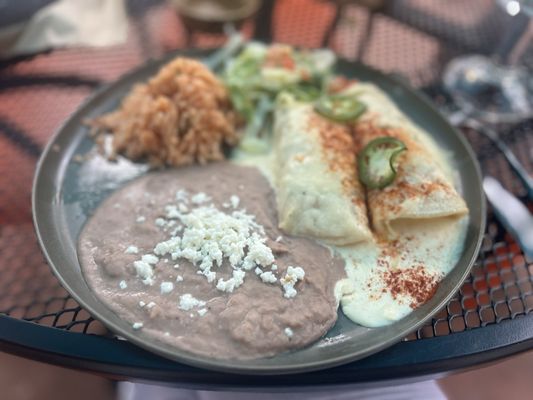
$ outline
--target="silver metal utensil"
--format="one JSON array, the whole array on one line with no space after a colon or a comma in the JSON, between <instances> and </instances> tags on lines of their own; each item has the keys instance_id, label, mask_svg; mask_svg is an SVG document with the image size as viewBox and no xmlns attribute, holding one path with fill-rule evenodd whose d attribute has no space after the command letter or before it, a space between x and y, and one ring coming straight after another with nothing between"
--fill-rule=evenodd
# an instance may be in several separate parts
<instances>
[{"instance_id":1,"label":"silver metal utensil","mask_svg":"<svg viewBox=\"0 0 533 400\"><path fill-rule=\"evenodd\" d=\"M502 185L494 177L486 176L483 180L483 188L486 195L494 210L496 216L502 224L513 236L520 244L522 249L528 258L533 258L533 217L524 204L515 196L502 187ZM454 127L465 126L469 127L483 134L492 141L503 154L509 164L527 190L528 198L533 199L533 180L524 167L505 143L499 137L496 131L491 127L470 116L468 111L461 110L448 115L448 119Z\"/></svg>"},{"instance_id":2,"label":"silver metal utensil","mask_svg":"<svg viewBox=\"0 0 533 400\"><path fill-rule=\"evenodd\" d=\"M502 153L513 171L520 180L527 192L527 197L531 200L533 200L533 179L526 169L518 159L513 152L505 142L501 140L496 130L487 125L482 123L477 120L469 117L463 124L463 125L473 129L490 139Z\"/></svg>"},{"instance_id":3,"label":"silver metal utensil","mask_svg":"<svg viewBox=\"0 0 533 400\"><path fill-rule=\"evenodd\" d=\"M504 156L513 171L517 176L526 190L529 199L533 201L533 179L521 162L518 159L513 152L499 136L495 129L488 125L480 122L479 120L467 117L464 113L462 116L460 111L449 116L450 122L455 126L461 125L474 129L485 136L494 143ZM461 117L464 117L462 122L460 121Z\"/></svg>"},{"instance_id":4,"label":"silver metal utensil","mask_svg":"<svg viewBox=\"0 0 533 400\"><path fill-rule=\"evenodd\" d=\"M524 204L518 200L515 196L506 190L497 180L490 176L486 176L483 180L483 187L486 195L493 208L496 215L502 224L517 240L520 244L521 248L529 259L533 259L533 216Z\"/></svg>"}]
</instances>

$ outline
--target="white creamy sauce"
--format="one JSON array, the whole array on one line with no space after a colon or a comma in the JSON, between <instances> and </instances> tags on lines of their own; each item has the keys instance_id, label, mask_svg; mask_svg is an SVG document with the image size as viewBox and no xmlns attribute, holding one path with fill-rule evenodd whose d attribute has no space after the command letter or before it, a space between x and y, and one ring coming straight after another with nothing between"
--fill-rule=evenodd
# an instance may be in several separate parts
<instances>
[{"instance_id":1,"label":"white creamy sauce","mask_svg":"<svg viewBox=\"0 0 533 400\"><path fill-rule=\"evenodd\" d=\"M387 325L404 317L413 311L412 303L417 301L400 289L395 297L386 282L387 270L396 269L405 273L414 265L422 265L425 273L439 281L455 266L462 252L469 217L433 219L430 224L425 220L405 222L398 226L399 238L397 247L398 251L387 255L390 246L376 243L363 243L351 246L334 248L345 261L345 268L348 278L342 280L337 283L336 292L341 295L341 307L344 314L354 322L367 327L375 327Z\"/></svg>"},{"instance_id":2,"label":"white creamy sauce","mask_svg":"<svg viewBox=\"0 0 533 400\"><path fill-rule=\"evenodd\" d=\"M267 153L258 153L254 154L243 151L238 148L233 151L230 161L238 165L244 166L255 167L264 175L269 182L272 187L274 186L274 181L276 160L274 152L270 151ZM265 141L266 146L270 146L270 144Z\"/></svg>"}]
</instances>

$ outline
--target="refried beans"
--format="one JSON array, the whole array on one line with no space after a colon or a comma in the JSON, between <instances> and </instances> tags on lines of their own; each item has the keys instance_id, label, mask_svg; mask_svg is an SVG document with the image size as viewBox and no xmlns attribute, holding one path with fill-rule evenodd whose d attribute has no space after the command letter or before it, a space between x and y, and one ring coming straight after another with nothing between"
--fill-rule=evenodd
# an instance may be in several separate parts
<instances>
[{"instance_id":1,"label":"refried beans","mask_svg":"<svg viewBox=\"0 0 533 400\"><path fill-rule=\"evenodd\" d=\"M186 351L216 358L250 359L270 356L286 351L303 347L316 341L330 329L337 319L338 300L334 296L334 283L345 277L344 262L339 258L334 258L328 249L310 239L287 236L278 229L274 194L268 182L257 169L220 162L200 167L196 166L151 173L132 182L106 199L87 223L79 237L78 254L86 281L97 297L120 317L129 322L141 337L162 341ZM157 259L153 266L153 279L149 285L140 278L133 263L144 255L153 254L156 244L169 239L170 233L162 228L161 219L165 217L165 206L176 203L177 191L186 191L192 195L202 193L211 200L207 202L223 212L232 212L236 205L228 206L229 199L238 197L238 208L255 217L255 222L263 226L267 245L272 251L277 269L270 271L278 278L276 283L266 283L253 270L247 271L243 284L230 293L217 289L216 281L208 283L206 276L199 274L198 266L182 258L174 260L168 254ZM288 299L280 282L290 266L300 266L305 272L305 277L294 285L298 294ZM215 263L211 269L217 273L217 279L229 279L234 271L226 258L219 268ZM180 308L180 301L185 295L206 304Z\"/></svg>"}]
</instances>

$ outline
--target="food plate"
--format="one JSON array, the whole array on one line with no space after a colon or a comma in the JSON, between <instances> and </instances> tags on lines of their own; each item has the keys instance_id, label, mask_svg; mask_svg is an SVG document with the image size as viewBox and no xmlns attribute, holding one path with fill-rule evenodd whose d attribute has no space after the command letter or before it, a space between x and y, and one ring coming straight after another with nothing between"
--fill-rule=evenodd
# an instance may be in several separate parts
<instances>
[{"instance_id":1,"label":"food plate","mask_svg":"<svg viewBox=\"0 0 533 400\"><path fill-rule=\"evenodd\" d=\"M149 62L96 93L69 118L47 145L38 164L33 187L33 212L35 226L40 244L51 268L62 284L81 305L118 335L145 349L174 360L195 366L226 372L249 374L280 374L297 373L330 367L359 359L379 351L399 341L444 307L459 288L468 274L480 247L485 223L485 202L482 190L480 170L473 152L465 140L423 96L400 81L363 65L342 60L337 61L335 72L351 78L374 83L387 93L404 113L431 135L443 149L451 154L461 190L470 211L470 217L464 250L457 265L440 284L434 296L426 303L401 320L387 327L372 329L359 326L347 319L340 311L337 322L324 338L306 348L268 358L249 360L220 360L192 354L144 337L142 331L134 332L129 323L121 319L97 299L84 280L77 255L77 238L84 224L98 206L111 192L147 171L147 166L120 159L116 164L95 156L81 163L77 160L96 146L88 134L89 130L82 122L86 119L98 116L115 109L134 84L145 80L152 75L167 61L178 54L197 58L208 57L210 51L189 51L169 55L163 59Z\"/></svg>"}]
</instances>

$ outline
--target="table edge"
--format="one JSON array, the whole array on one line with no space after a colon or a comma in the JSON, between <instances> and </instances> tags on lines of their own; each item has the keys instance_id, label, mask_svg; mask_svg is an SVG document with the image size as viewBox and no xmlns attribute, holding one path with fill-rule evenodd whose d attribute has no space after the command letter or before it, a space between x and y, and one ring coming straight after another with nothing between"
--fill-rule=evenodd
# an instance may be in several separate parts
<instances>
[{"instance_id":1,"label":"table edge","mask_svg":"<svg viewBox=\"0 0 533 400\"><path fill-rule=\"evenodd\" d=\"M528 350L533 349L533 314L524 316L496 324L443 336L413 341L404 341L364 359L338 367L308 373L273 376L247 376L215 372L185 365L152 354L128 342L96 335L77 333L40 325L0 314L0 350L38 361L98 374L114 380L125 380L159 382L187 388L228 390L233 389L300 389L333 386L342 386L411 379L425 379L437 375L481 365ZM467 353L460 351L466 344L470 347Z\"/></svg>"}]
</instances>

